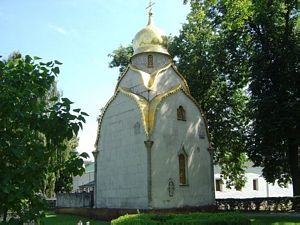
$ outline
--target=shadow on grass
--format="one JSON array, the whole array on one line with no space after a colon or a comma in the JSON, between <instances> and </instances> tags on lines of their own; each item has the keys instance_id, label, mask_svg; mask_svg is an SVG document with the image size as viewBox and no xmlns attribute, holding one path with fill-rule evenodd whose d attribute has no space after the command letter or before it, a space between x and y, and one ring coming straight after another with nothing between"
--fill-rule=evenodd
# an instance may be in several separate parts
<instances>
[{"instance_id":1,"label":"shadow on grass","mask_svg":"<svg viewBox=\"0 0 300 225\"><path fill-rule=\"evenodd\" d=\"M251 225L300 225L300 217L261 217L263 216L255 217L255 216L253 217L249 216L250 219L251 217Z\"/></svg>"}]
</instances>

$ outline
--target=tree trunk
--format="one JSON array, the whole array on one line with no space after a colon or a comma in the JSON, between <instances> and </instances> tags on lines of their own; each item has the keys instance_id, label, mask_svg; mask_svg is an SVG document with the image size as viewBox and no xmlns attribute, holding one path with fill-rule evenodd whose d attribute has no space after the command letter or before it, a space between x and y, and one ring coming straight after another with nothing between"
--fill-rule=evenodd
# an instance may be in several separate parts
<instances>
[{"instance_id":1,"label":"tree trunk","mask_svg":"<svg viewBox=\"0 0 300 225\"><path fill-rule=\"evenodd\" d=\"M300 174L299 163L298 146L295 140L291 140L289 144L289 153L291 173L292 180L293 186L293 195L296 196L300 196Z\"/></svg>"},{"instance_id":2,"label":"tree trunk","mask_svg":"<svg viewBox=\"0 0 300 225\"><path fill-rule=\"evenodd\" d=\"M3 216L3 222L6 222L7 221L7 217L8 211L7 209L4 209Z\"/></svg>"}]
</instances>

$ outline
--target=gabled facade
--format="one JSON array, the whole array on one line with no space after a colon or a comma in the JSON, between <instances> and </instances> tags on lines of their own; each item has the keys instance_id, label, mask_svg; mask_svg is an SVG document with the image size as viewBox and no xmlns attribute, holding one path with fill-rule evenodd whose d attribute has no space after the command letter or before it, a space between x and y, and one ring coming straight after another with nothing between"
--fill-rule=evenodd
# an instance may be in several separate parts
<instances>
[{"instance_id":1,"label":"gabled facade","mask_svg":"<svg viewBox=\"0 0 300 225\"><path fill-rule=\"evenodd\" d=\"M117 83L115 93L106 106L99 122L99 127L96 144L95 160L96 164L95 197L95 206L99 208L169 208L211 205L215 202L213 179L213 168L206 122L199 106L190 94L188 86L185 80L176 69L166 48L167 40L166 36L153 25L151 12L150 12L148 25L136 34L133 42L134 52L130 64Z\"/></svg>"}]
</instances>

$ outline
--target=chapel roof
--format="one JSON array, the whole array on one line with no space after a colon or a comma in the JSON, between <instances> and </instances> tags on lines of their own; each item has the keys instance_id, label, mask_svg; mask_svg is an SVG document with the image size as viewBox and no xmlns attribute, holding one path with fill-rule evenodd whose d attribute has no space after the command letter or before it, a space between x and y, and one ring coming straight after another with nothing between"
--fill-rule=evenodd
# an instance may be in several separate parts
<instances>
[{"instance_id":1,"label":"chapel roof","mask_svg":"<svg viewBox=\"0 0 300 225\"><path fill-rule=\"evenodd\" d=\"M133 56L140 53L149 52L155 52L164 54L169 55L167 48L168 40L168 39L165 33L155 26L153 22L153 15L151 11L149 13L149 17L147 26L139 31L135 36L133 40L133 47L134 51Z\"/></svg>"}]
</instances>

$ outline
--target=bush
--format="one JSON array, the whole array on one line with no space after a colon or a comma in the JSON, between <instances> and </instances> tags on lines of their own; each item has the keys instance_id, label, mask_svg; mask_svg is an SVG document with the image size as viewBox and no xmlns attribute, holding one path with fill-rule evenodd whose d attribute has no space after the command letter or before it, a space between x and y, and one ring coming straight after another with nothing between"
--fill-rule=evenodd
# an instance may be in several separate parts
<instances>
[{"instance_id":1,"label":"bush","mask_svg":"<svg viewBox=\"0 0 300 225\"><path fill-rule=\"evenodd\" d=\"M117 219L111 221L111 225L140 225L144 224L151 225L163 224L172 225L251 225L250 221L248 218L237 213L191 213L189 214L171 214L167 215L155 214L142 214L128 215L122 216Z\"/></svg>"}]
</instances>

